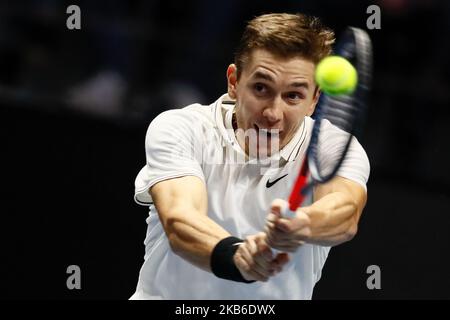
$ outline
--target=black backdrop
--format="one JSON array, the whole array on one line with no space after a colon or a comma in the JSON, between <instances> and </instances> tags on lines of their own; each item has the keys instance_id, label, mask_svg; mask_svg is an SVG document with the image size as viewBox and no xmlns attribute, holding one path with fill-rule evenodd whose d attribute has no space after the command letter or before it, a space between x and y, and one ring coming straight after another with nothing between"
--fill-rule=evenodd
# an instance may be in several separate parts
<instances>
[{"instance_id":1,"label":"black backdrop","mask_svg":"<svg viewBox=\"0 0 450 320\"><path fill-rule=\"evenodd\" d=\"M1 266L0 297L4 299L127 299L134 291L140 266L143 261L146 209L135 204L133 198L134 178L144 163L144 137L149 121L170 103L164 95L150 95L140 99L129 98L130 110L114 117L103 117L67 108L57 90L80 76L76 70L86 62L86 69L92 68L96 60L79 33L70 33L62 40L54 40L68 30L58 30L53 39L38 33L51 44L47 52L58 58L51 64L55 80L43 72L32 82L25 72L37 73L21 60L27 47L1 52L3 75L0 104L2 147ZM314 294L315 299L410 299L449 298L449 257L450 195L448 162L450 158L447 140L448 104L448 63L438 59L448 54L448 27L445 23L449 11L444 2L432 1L430 7L408 7L398 11L382 7L382 29L370 31L375 47L375 80L367 129L361 140L368 153L372 167L368 188L369 198L356 238L332 250ZM138 47L137 62L129 79L133 92L164 92L160 83L177 74L181 80L185 75L176 67L191 63L186 60L192 52L164 54L173 44L160 41L182 30L193 37L179 41L189 44L194 39L195 21L182 13L188 9L169 2L156 8L166 15L151 15L153 34L157 33L156 41L150 36L130 36L129 43ZM285 11L281 5L273 4L264 8L247 6L233 18L237 23L227 27L231 35L223 36L208 49L219 53L203 61L201 71L185 70L204 92L204 102L211 102L225 90L224 70L231 59L233 47L245 20L258 13L270 11ZM336 17L332 2L319 1L320 6L304 0L305 10L321 16L338 31L346 24L365 26L367 2L354 7L343 1L347 14ZM82 273L81 290L68 290L66 268L70 265L79 265ZM381 268L381 290L368 290L366 270L372 264ZM27 22L26 9L13 16ZM67 76L53 69L62 66L68 69ZM293 2L285 1L290 11L295 7ZM159 82L149 75L157 70ZM67 58L73 59L73 64L64 64ZM40 87L40 75L47 83ZM19 94L24 87L28 90L26 95ZM10 30L19 30L13 22ZM211 76L222 80L210 81ZM427 45L419 46L418 39ZM427 21L419 25L414 21ZM56 27L50 23L49 31Z\"/></svg>"}]
</instances>

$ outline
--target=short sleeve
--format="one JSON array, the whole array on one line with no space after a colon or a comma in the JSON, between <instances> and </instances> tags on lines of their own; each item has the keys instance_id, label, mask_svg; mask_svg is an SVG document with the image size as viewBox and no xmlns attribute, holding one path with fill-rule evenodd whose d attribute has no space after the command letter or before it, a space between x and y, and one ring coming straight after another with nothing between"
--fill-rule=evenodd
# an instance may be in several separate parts
<instances>
[{"instance_id":1,"label":"short sleeve","mask_svg":"<svg viewBox=\"0 0 450 320\"><path fill-rule=\"evenodd\" d=\"M369 178L370 170L370 165L369 160L365 151L359 142L356 137L352 137L350 145L345 158L336 175L343 177L356 182L366 189L366 185ZM320 155L319 160L321 167L321 171L326 172L330 172L341 154L341 146L344 145L348 138L348 133L332 125L328 120L324 120L321 125L321 134L324 133L324 136L320 138Z\"/></svg>"},{"instance_id":2,"label":"short sleeve","mask_svg":"<svg viewBox=\"0 0 450 320\"><path fill-rule=\"evenodd\" d=\"M146 164L140 171L135 180L135 193L134 198L137 203L144 205L148 205L152 203L151 197L148 191L155 184L164 180L185 176L196 176L205 181L201 166L202 152L202 137L203 137L201 125L198 118L193 113L188 110L179 109L164 112L157 116L151 123L148 128L145 140Z\"/></svg>"}]
</instances>

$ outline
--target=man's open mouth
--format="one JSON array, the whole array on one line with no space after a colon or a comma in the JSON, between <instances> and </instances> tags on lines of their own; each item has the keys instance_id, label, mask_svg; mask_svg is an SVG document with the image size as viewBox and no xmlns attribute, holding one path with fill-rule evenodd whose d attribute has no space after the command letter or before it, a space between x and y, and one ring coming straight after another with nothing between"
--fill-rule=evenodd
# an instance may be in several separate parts
<instances>
[{"instance_id":1,"label":"man's open mouth","mask_svg":"<svg viewBox=\"0 0 450 320\"><path fill-rule=\"evenodd\" d=\"M279 137L280 133L281 133L279 129L273 129L261 128L254 124L254 128L260 136L265 134L267 138L272 138Z\"/></svg>"}]
</instances>

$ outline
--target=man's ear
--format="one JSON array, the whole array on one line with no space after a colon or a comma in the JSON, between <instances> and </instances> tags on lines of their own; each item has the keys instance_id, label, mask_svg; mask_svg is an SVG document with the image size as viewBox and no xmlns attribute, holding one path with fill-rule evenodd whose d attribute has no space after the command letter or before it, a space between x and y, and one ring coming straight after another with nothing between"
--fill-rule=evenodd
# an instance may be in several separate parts
<instances>
[{"instance_id":1,"label":"man's ear","mask_svg":"<svg viewBox=\"0 0 450 320\"><path fill-rule=\"evenodd\" d=\"M316 87L314 93L313 101L309 107L307 111L307 116L312 116L312 115L314 112L316 106L319 100L321 93L321 92L318 86L316 84Z\"/></svg>"},{"instance_id":2,"label":"man's ear","mask_svg":"<svg viewBox=\"0 0 450 320\"><path fill-rule=\"evenodd\" d=\"M236 99L236 94L237 74L237 68L235 64L230 64L227 69L227 80L228 94L231 99Z\"/></svg>"}]
</instances>

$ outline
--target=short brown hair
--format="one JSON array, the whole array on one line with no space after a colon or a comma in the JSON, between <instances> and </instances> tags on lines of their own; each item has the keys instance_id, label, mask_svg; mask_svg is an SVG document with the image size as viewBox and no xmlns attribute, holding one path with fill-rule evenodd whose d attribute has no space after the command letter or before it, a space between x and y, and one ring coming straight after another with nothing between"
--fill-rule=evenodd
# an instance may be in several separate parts
<instances>
[{"instance_id":1,"label":"short brown hair","mask_svg":"<svg viewBox=\"0 0 450 320\"><path fill-rule=\"evenodd\" d=\"M325 27L318 18L301 14L274 13L259 16L248 22L235 54L235 63L237 67L238 78L249 58L251 53L254 49L265 49L276 55L287 58L298 56L311 61L316 64L323 58L330 54L332 49L331 45L335 40L333 31Z\"/></svg>"}]
</instances>

